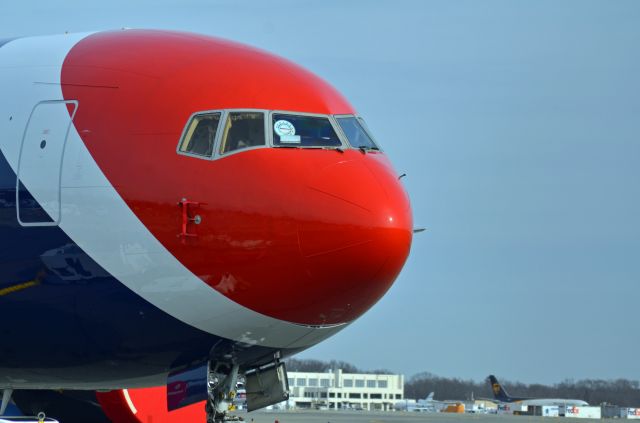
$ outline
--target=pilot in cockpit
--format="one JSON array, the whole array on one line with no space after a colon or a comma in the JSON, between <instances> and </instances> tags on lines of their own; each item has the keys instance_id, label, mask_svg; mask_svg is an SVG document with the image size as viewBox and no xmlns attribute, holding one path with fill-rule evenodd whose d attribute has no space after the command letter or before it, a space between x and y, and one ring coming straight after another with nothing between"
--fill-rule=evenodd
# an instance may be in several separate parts
<instances>
[{"instance_id":1,"label":"pilot in cockpit","mask_svg":"<svg viewBox=\"0 0 640 423\"><path fill-rule=\"evenodd\" d=\"M209 119L205 119L200 122L195 130L188 147L188 151L195 154L204 155L211 155L213 148L217 126L217 122Z\"/></svg>"}]
</instances>

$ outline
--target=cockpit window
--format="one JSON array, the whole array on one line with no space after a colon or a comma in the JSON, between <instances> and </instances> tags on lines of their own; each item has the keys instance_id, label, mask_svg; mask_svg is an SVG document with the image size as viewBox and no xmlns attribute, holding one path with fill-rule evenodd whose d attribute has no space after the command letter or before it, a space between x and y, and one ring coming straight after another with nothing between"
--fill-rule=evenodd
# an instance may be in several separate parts
<instances>
[{"instance_id":1,"label":"cockpit window","mask_svg":"<svg viewBox=\"0 0 640 423\"><path fill-rule=\"evenodd\" d=\"M215 138L219 124L221 113L211 113L194 116L188 126L179 148L180 152L203 156L211 156L213 152Z\"/></svg>"},{"instance_id":2,"label":"cockpit window","mask_svg":"<svg viewBox=\"0 0 640 423\"><path fill-rule=\"evenodd\" d=\"M347 117L336 117L336 119L343 131L352 147L357 148L372 149L377 150L379 149L363 127L363 123L355 117L351 116Z\"/></svg>"},{"instance_id":3,"label":"cockpit window","mask_svg":"<svg viewBox=\"0 0 640 423\"><path fill-rule=\"evenodd\" d=\"M272 122L273 140L274 146L283 147L340 147L342 144L331 123L327 117L310 116L274 113L272 117Z\"/></svg>"},{"instance_id":4,"label":"cockpit window","mask_svg":"<svg viewBox=\"0 0 640 423\"><path fill-rule=\"evenodd\" d=\"M233 151L256 146L265 145L265 137L264 116L264 112L230 112L224 125L220 150L222 154Z\"/></svg>"}]
</instances>

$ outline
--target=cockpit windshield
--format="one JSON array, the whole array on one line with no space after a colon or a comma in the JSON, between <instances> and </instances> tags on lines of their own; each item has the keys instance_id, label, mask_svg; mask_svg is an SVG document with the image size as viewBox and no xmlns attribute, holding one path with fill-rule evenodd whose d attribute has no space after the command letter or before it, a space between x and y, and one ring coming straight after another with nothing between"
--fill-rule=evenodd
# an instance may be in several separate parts
<instances>
[{"instance_id":1,"label":"cockpit windshield","mask_svg":"<svg viewBox=\"0 0 640 423\"><path fill-rule=\"evenodd\" d=\"M330 121L327 117L273 113L272 120L273 144L279 147L340 147L342 144Z\"/></svg>"},{"instance_id":2,"label":"cockpit windshield","mask_svg":"<svg viewBox=\"0 0 640 423\"><path fill-rule=\"evenodd\" d=\"M264 112L229 112L225 123L220 146L220 150L221 154L256 146L265 145Z\"/></svg>"},{"instance_id":3,"label":"cockpit windshield","mask_svg":"<svg viewBox=\"0 0 640 423\"><path fill-rule=\"evenodd\" d=\"M213 151L214 143L221 114L220 112L214 112L212 113L207 113L193 117L188 125L187 130L179 147L180 152L202 156L211 156Z\"/></svg>"},{"instance_id":4,"label":"cockpit windshield","mask_svg":"<svg viewBox=\"0 0 640 423\"><path fill-rule=\"evenodd\" d=\"M377 150L379 149L363 127L363 122L359 119L352 116L348 116L344 117L336 117L336 119L343 131L352 147L356 148Z\"/></svg>"},{"instance_id":5,"label":"cockpit windshield","mask_svg":"<svg viewBox=\"0 0 640 423\"><path fill-rule=\"evenodd\" d=\"M178 144L177 153L193 157L210 160L236 152L263 147L329 149L341 152L348 148L360 149L363 153L379 149L361 117L350 115L329 115L305 113L271 111L260 109L228 109L226 110L212 110L193 113L186 125ZM269 136L269 125L272 129Z\"/></svg>"}]
</instances>

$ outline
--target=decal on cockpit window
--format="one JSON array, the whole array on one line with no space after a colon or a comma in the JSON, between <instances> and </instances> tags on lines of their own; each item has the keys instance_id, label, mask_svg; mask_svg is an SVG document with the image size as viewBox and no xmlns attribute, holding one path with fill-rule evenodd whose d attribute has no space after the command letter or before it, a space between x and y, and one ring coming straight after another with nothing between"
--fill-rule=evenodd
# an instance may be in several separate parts
<instances>
[{"instance_id":1,"label":"decal on cockpit window","mask_svg":"<svg viewBox=\"0 0 640 423\"><path fill-rule=\"evenodd\" d=\"M301 138L299 135L295 135L296 132L295 127L292 123L286 120L279 120L274 123L274 131L280 138L280 143L301 143Z\"/></svg>"}]
</instances>

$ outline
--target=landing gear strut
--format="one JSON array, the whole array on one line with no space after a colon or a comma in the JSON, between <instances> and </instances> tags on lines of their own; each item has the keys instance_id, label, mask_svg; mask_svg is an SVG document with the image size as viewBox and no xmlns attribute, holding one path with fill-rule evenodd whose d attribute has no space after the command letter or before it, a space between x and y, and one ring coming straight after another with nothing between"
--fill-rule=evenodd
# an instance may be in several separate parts
<instances>
[{"instance_id":1,"label":"landing gear strut","mask_svg":"<svg viewBox=\"0 0 640 423\"><path fill-rule=\"evenodd\" d=\"M220 423L232 421L239 421L242 419L235 416L229 415L228 412L232 407L232 402L235 397L235 391L239 370L239 366L233 363L217 362L209 362L207 379L208 399L205 407L207 418L207 423Z\"/></svg>"},{"instance_id":2,"label":"landing gear strut","mask_svg":"<svg viewBox=\"0 0 640 423\"><path fill-rule=\"evenodd\" d=\"M0 405L0 415L4 415L12 395L13 391L12 389L3 389L2 401Z\"/></svg>"}]
</instances>

